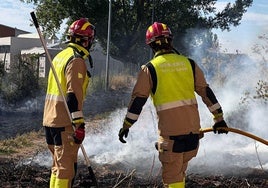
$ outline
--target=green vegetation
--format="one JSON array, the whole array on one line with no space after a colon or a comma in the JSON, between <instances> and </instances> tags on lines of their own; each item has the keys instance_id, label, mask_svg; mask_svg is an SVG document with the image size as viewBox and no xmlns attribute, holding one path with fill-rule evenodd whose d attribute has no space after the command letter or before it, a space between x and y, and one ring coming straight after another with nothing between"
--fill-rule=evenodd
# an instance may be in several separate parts
<instances>
[{"instance_id":1,"label":"green vegetation","mask_svg":"<svg viewBox=\"0 0 268 188\"><path fill-rule=\"evenodd\" d=\"M229 30L231 26L238 26L243 15L248 7L252 5L252 0L235 1L235 3L230 3L220 12L216 12L214 5L215 0L199 1L127 1L112 1L111 51L111 55L118 60L122 60L124 64L123 70L116 74L110 75L109 85L109 89L115 90L123 88L133 83L133 78L128 75L135 75L137 69L143 64L147 62L149 57L149 48L144 44L145 32L147 28L153 20L167 23L171 28L175 38L174 45L179 51L192 57L201 67L205 73L207 78L221 87L227 82L231 71L238 70L237 68L243 62L236 60L244 56L241 54L224 54L220 53L220 45L217 36L212 33L210 29L219 28L223 30ZM90 0L82 1L78 1L74 4L71 0L64 1L60 0L54 1L47 0L43 1L39 0L21 0L21 1L35 4L37 16L41 26L47 36L55 35L64 19L69 23L81 17L88 17L91 22L96 25L97 31L97 39L105 49L106 45L108 12L108 5L109 1L96 1ZM46 87L47 78L38 78L37 56L32 56L27 59L20 57L18 62L12 62L9 74L4 71L4 63L0 61L0 96L2 104L14 105L21 102L25 99L29 99L34 98L40 95L44 96ZM253 47L253 51L260 56L259 60L255 64L261 72L260 75L268 75L267 61L268 37L265 35L259 37L260 41ZM249 91L245 91L244 101L249 99L267 102L268 98L268 82L266 78L256 80L256 85L255 92ZM89 88L90 93L104 90L105 86L105 80L104 76L94 72Z\"/></svg>"},{"instance_id":2,"label":"green vegetation","mask_svg":"<svg viewBox=\"0 0 268 188\"><path fill-rule=\"evenodd\" d=\"M252 4L253 0L240 0L233 3L228 3L223 10L218 11L215 6L216 0L198 0L194 1L190 0L178 1L179 0L165 1L154 1L150 0L144 1L135 1L125 0L121 1L111 1L112 5L111 18L112 18L111 31L111 55L125 63L133 63L137 64L148 61L149 48L145 47L145 33L147 28L153 21L157 21L165 23L169 25L176 40L175 46L182 54L189 54L190 50L186 37L190 31L194 37L199 37L199 32L192 32L194 29L211 31L214 28L219 28L223 30L230 30L230 27L239 25L243 15ZM104 48L106 47L109 1L105 0L84 0L80 1L66 0L58 0L54 1L48 0L20 0L26 3L33 3L36 7L36 14L40 25L47 36L55 36L59 30L62 23L67 20L68 25L75 20L85 16L96 26L97 32L97 38ZM209 46L203 46L204 49L210 48L212 44ZM202 45L200 42L198 45Z\"/></svg>"},{"instance_id":3,"label":"green vegetation","mask_svg":"<svg viewBox=\"0 0 268 188\"><path fill-rule=\"evenodd\" d=\"M39 139L43 139L43 138L41 130L39 131L35 131L31 132L16 136L16 137L0 141L0 155L10 155L18 153L21 151L27 152L29 149L30 147L31 152L35 152L33 148L43 148L42 144L38 144Z\"/></svg>"},{"instance_id":4,"label":"green vegetation","mask_svg":"<svg viewBox=\"0 0 268 188\"><path fill-rule=\"evenodd\" d=\"M37 93L43 90L42 82L39 83L38 72L36 58L26 59L21 58L23 57L19 57L17 63L16 61L12 63L11 62L10 72L3 74L0 75L1 79L0 88L1 98L8 104L16 104L16 103L25 99L35 97Z\"/></svg>"},{"instance_id":5,"label":"green vegetation","mask_svg":"<svg viewBox=\"0 0 268 188\"><path fill-rule=\"evenodd\" d=\"M242 99L242 103L243 103L251 101L256 101L263 102L266 104L268 101L268 76L267 78L268 72L268 62L267 64L268 58L268 54L267 56L268 48L268 39L267 35L263 34L258 37L258 41L252 48L253 53L257 55L258 59L255 63L255 65L258 69L259 70L259 74L262 79L258 80L256 84L255 91L254 93L253 93L249 91L245 91L245 95Z\"/></svg>"},{"instance_id":6,"label":"green vegetation","mask_svg":"<svg viewBox=\"0 0 268 188\"><path fill-rule=\"evenodd\" d=\"M0 61L0 77L3 77L5 73L4 64L4 62L2 61Z\"/></svg>"},{"instance_id":7,"label":"green vegetation","mask_svg":"<svg viewBox=\"0 0 268 188\"><path fill-rule=\"evenodd\" d=\"M2 85L4 74L5 76L5 68L4 67L5 65L3 61L0 61L0 94L1 92ZM1 99L1 94L0 97Z\"/></svg>"}]
</instances>

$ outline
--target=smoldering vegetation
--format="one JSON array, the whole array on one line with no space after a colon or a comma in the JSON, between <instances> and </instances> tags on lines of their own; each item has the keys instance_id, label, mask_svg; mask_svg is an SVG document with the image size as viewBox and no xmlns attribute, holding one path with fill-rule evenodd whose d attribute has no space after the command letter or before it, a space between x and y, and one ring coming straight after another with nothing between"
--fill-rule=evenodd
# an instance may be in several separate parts
<instances>
[{"instance_id":1,"label":"smoldering vegetation","mask_svg":"<svg viewBox=\"0 0 268 188\"><path fill-rule=\"evenodd\" d=\"M83 144L89 157L101 187L161 187L161 169L154 143L157 139L157 116L149 99L146 104L138 121L131 129L125 145L120 143L117 135L126 112L126 107L129 99L132 85L128 81L129 86L118 89L111 89L105 92L101 91L90 93L85 102L85 111L87 122L87 135ZM212 52L205 60L197 49L192 55L203 70L223 109L225 119L229 126L249 132L267 140L268 125L267 86L267 62L256 60L244 54L235 54ZM232 133L225 135L217 135L207 132L201 141L198 155L190 162L187 172L186 187L268 187L268 157L268 151L267 146L249 138ZM18 159L5 158L1 159L1 187L47 187L49 182L51 159L50 154L46 151L40 151L32 156ZM43 96L19 103L15 106L5 106L1 104L0 119L1 139L9 138L30 131L41 129ZM89 187L90 183L87 169L83 163L83 154L79 152L79 167L75 187ZM212 116L197 95L202 127L209 127L213 125ZM95 84L102 76L97 79L93 78Z\"/></svg>"}]
</instances>

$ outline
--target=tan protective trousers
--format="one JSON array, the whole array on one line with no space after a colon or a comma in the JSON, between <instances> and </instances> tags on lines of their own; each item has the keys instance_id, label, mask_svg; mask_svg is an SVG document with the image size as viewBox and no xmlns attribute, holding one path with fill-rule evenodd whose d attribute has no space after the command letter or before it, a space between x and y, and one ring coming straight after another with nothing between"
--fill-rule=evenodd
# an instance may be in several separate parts
<instances>
[{"instance_id":1,"label":"tan protective trousers","mask_svg":"<svg viewBox=\"0 0 268 188\"><path fill-rule=\"evenodd\" d=\"M195 157L198 151L198 147L195 149L187 152L183 152L179 153L172 152L172 149L174 142L173 140L165 139L163 137L159 139L161 146L158 147L161 148L161 149L159 153L159 159L162 165L162 177L164 185L165 188L184 188L185 184L186 171L188 164L189 161L194 157Z\"/></svg>"},{"instance_id":2,"label":"tan protective trousers","mask_svg":"<svg viewBox=\"0 0 268 188\"><path fill-rule=\"evenodd\" d=\"M50 150L53 158L53 162L51 170L50 188L71 188L73 179L74 179L76 171L77 159L78 150L80 145L74 143L73 136L72 138L73 132L73 130L71 126L69 127L65 127L65 130L59 131L57 131L57 128L52 128L54 129L47 128L46 135L49 150ZM55 144L51 144L51 140L48 138L51 136L54 138ZM58 138L55 140L56 136Z\"/></svg>"}]
</instances>

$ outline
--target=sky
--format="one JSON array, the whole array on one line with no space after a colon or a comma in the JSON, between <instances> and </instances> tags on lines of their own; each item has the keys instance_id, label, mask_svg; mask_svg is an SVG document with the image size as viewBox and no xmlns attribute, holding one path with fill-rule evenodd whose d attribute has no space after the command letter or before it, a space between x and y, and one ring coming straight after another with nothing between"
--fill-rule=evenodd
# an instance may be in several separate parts
<instances>
[{"instance_id":1,"label":"sky","mask_svg":"<svg viewBox=\"0 0 268 188\"><path fill-rule=\"evenodd\" d=\"M213 30L218 36L221 47L223 51L231 53L236 53L236 49L241 53L245 53L249 54L253 51L251 49L257 42L257 36L265 34L268 30L268 5L267 0L254 0L252 5L244 15L242 19L241 24L237 27L231 28L230 32L218 30ZM0 7L0 24L6 25L11 27L15 27L19 29L31 32L36 32L35 26L30 26L31 22L30 12L34 11L34 6L30 4L23 3L18 0L2 0ZM221 9L226 3L230 2L234 2L234 0L229 1L221 0L217 2L217 8ZM65 28L66 26L61 27Z\"/></svg>"},{"instance_id":2,"label":"sky","mask_svg":"<svg viewBox=\"0 0 268 188\"><path fill-rule=\"evenodd\" d=\"M218 36L219 40L222 45L222 49L232 53L235 53L237 49L241 53L245 53L249 54L253 51L251 50L252 46L258 42L258 36L263 35L268 33L268 4L267 0L253 0L252 6L248 8L247 12L244 14L240 25L236 27L232 27L230 32L218 30L217 31L213 30ZM219 1L219 9L228 2L233 2L231 1Z\"/></svg>"}]
</instances>

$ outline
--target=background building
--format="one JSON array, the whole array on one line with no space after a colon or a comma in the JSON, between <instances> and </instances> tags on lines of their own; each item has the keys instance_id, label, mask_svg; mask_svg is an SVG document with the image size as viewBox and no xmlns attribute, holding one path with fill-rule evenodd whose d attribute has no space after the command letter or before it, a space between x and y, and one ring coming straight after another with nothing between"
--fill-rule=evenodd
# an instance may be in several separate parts
<instances>
[{"instance_id":1,"label":"background building","mask_svg":"<svg viewBox=\"0 0 268 188\"><path fill-rule=\"evenodd\" d=\"M21 34L26 34L31 32L24 31L16 28L14 28L0 24L0 38L3 37L16 37Z\"/></svg>"},{"instance_id":2,"label":"background building","mask_svg":"<svg viewBox=\"0 0 268 188\"><path fill-rule=\"evenodd\" d=\"M38 38L33 34L25 34L27 36L24 36L24 34L21 34L16 37L4 37L0 38L0 61L4 62L5 66L5 70L8 72L10 71L10 67L12 62L16 62L18 59L21 53L21 50L30 48L38 46L41 46L41 43L39 38Z\"/></svg>"},{"instance_id":3,"label":"background building","mask_svg":"<svg viewBox=\"0 0 268 188\"><path fill-rule=\"evenodd\" d=\"M12 63L17 62L19 57L23 57L23 60L32 59L29 57L35 56L36 60L36 64L39 76L40 77L47 77L50 68L50 64L49 60L46 56L45 52L40 39L38 33L31 33L14 28L8 27L9 26L0 25L0 62L4 62L5 66L5 71L9 73ZM106 53L97 41L93 46L91 54L94 64L93 69L89 69L92 75L99 76L100 78L104 78L106 73ZM67 46L63 43L57 43L57 39L53 40L46 40L47 46L51 59L61 50ZM117 75L123 72L126 68L121 61L119 61L111 57L109 63L109 72L111 75Z\"/></svg>"},{"instance_id":4,"label":"background building","mask_svg":"<svg viewBox=\"0 0 268 188\"><path fill-rule=\"evenodd\" d=\"M39 69L39 76L44 77L48 74L49 65L48 58L45 57L45 53L41 42L38 33L32 33L15 28L7 27L9 26L0 25L0 61L4 63L6 73L10 71L11 64L18 61L19 57L27 58L27 56L37 55L38 61L37 59L38 64L36 65ZM52 58L58 53L60 49L55 49L59 46L54 45L54 49L49 48L49 52ZM46 40L47 44L51 43L53 40Z\"/></svg>"}]
</instances>

